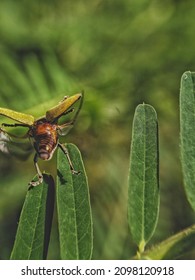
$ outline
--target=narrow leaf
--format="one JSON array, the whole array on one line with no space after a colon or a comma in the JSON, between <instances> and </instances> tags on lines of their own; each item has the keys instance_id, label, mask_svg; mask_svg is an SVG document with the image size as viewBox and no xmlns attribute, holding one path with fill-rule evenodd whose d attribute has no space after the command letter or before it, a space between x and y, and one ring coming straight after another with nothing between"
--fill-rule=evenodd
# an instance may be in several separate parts
<instances>
[{"instance_id":1,"label":"narrow leaf","mask_svg":"<svg viewBox=\"0 0 195 280\"><path fill-rule=\"evenodd\" d=\"M193 253L195 241L195 225L192 226L172 236L166 240L150 249L145 251L141 258L147 259L158 260L175 260L183 258L185 256L189 256L192 251Z\"/></svg>"},{"instance_id":2,"label":"narrow leaf","mask_svg":"<svg viewBox=\"0 0 195 280\"><path fill-rule=\"evenodd\" d=\"M75 170L80 171L80 175L72 174L69 163L66 156L61 149L58 150L57 184L57 207L58 213L59 233L60 243L61 259L90 259L92 252L92 221L89 194L88 184L86 175L80 153L76 146L72 144L67 144L66 147Z\"/></svg>"},{"instance_id":3,"label":"narrow leaf","mask_svg":"<svg viewBox=\"0 0 195 280\"><path fill-rule=\"evenodd\" d=\"M195 210L195 73L185 72L181 79L180 102L180 126L181 148L181 158L185 189L188 200L194 210Z\"/></svg>"},{"instance_id":4,"label":"narrow leaf","mask_svg":"<svg viewBox=\"0 0 195 280\"><path fill-rule=\"evenodd\" d=\"M50 175L44 174L44 178L43 183L35 187L31 187L28 191L26 197L21 213L16 236L13 248L11 255L12 260L35 260L45 259L47 255L47 251L49 242L50 234L53 213L54 201L54 183L53 179Z\"/></svg>"},{"instance_id":5,"label":"narrow leaf","mask_svg":"<svg viewBox=\"0 0 195 280\"><path fill-rule=\"evenodd\" d=\"M149 105L144 104L137 106L134 117L131 147L129 178L128 203L128 212L129 224L132 236L139 248L140 252L144 251L144 246L151 237L155 229L158 217L159 207L159 189L158 166L158 133L157 116L155 110Z\"/></svg>"},{"instance_id":6,"label":"narrow leaf","mask_svg":"<svg viewBox=\"0 0 195 280\"><path fill-rule=\"evenodd\" d=\"M29 125L33 125L34 121L34 117L31 115L26 114L11 110L12 109L2 108L0 106L0 115L2 115L9 118L19 122L23 124Z\"/></svg>"}]
</instances>

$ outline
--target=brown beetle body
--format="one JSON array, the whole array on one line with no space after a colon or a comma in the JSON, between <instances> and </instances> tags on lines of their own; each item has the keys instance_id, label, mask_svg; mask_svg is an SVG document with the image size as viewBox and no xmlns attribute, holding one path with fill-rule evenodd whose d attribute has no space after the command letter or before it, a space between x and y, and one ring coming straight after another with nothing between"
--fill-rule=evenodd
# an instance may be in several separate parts
<instances>
[{"instance_id":1,"label":"brown beetle body","mask_svg":"<svg viewBox=\"0 0 195 280\"><path fill-rule=\"evenodd\" d=\"M33 143L35 150L40 158L43 160L50 160L58 144L58 142L57 125L49 123L46 119L41 119L37 121L36 121L32 127L29 131L29 136L32 137L34 143Z\"/></svg>"}]
</instances>

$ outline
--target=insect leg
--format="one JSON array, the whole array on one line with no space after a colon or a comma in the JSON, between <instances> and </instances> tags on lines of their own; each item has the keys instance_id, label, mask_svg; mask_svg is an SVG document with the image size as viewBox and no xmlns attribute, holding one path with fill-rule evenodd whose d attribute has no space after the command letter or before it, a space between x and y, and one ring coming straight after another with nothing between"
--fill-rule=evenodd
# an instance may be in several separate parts
<instances>
[{"instance_id":1,"label":"insect leg","mask_svg":"<svg viewBox=\"0 0 195 280\"><path fill-rule=\"evenodd\" d=\"M80 171L78 171L74 170L73 164L72 163L67 149L63 144L59 143L58 144L58 145L64 153L68 160L72 174L76 174L76 175L80 174Z\"/></svg>"},{"instance_id":2,"label":"insect leg","mask_svg":"<svg viewBox=\"0 0 195 280\"><path fill-rule=\"evenodd\" d=\"M63 136L69 133L69 132L73 126L73 125L72 121L69 122L62 125L58 125L57 130L58 134L62 136Z\"/></svg>"},{"instance_id":3,"label":"insect leg","mask_svg":"<svg viewBox=\"0 0 195 280\"><path fill-rule=\"evenodd\" d=\"M43 176L40 170L37 161L38 163L38 157L37 152L34 157L34 163L38 176L38 180L34 182L35 181L31 181L29 184L30 187L33 187L38 185L42 183L43 181Z\"/></svg>"},{"instance_id":4,"label":"insect leg","mask_svg":"<svg viewBox=\"0 0 195 280\"><path fill-rule=\"evenodd\" d=\"M63 113L63 115L66 115L74 111L74 108L72 108Z\"/></svg>"},{"instance_id":5,"label":"insect leg","mask_svg":"<svg viewBox=\"0 0 195 280\"><path fill-rule=\"evenodd\" d=\"M57 120L61 117L70 113L74 111L74 108L72 108L70 109L65 112L64 112L56 118L55 118L53 122L55 122L53 123L57 122Z\"/></svg>"},{"instance_id":6,"label":"insect leg","mask_svg":"<svg viewBox=\"0 0 195 280\"><path fill-rule=\"evenodd\" d=\"M0 128L2 132L3 131L4 132L11 137L17 138L24 139L29 137L28 133L27 133L22 136L18 136L11 133L3 130L3 129ZM1 125L5 127L16 127L20 126L21 127L25 127L29 128L31 126L24 124L20 124L14 123L16 124L10 124L2 123Z\"/></svg>"},{"instance_id":7,"label":"insect leg","mask_svg":"<svg viewBox=\"0 0 195 280\"><path fill-rule=\"evenodd\" d=\"M16 123L14 124L10 124L2 123L2 126L9 127L15 127L19 126L24 127L31 127L27 124L20 124Z\"/></svg>"}]
</instances>

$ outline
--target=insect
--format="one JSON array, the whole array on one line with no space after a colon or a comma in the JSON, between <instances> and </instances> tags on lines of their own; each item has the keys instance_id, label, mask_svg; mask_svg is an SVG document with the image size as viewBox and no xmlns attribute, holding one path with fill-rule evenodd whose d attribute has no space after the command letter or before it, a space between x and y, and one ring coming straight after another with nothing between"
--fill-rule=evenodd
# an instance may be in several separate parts
<instances>
[{"instance_id":1,"label":"insect","mask_svg":"<svg viewBox=\"0 0 195 280\"><path fill-rule=\"evenodd\" d=\"M8 109L0 107L0 114L13 120L17 122L13 124L1 123L2 127L25 127L29 130L22 136L17 136L7 132L2 128L0 128L0 150L6 153L11 153L11 145L16 143L19 145L15 140L20 139L24 139L28 138L30 139L35 150L34 163L38 177L38 181L32 181L28 184L31 186L36 186L40 184L43 180L43 176L39 168L38 163L38 158L41 158L43 160L49 160L52 158L53 154L57 147L61 148L68 160L71 170L73 174L79 174L79 171L75 171L70 158L67 150L65 146L59 142L59 136L65 136L73 126L76 120L83 103L83 93L79 93L69 97L66 95L60 103L47 111L46 110L45 116L36 119L31 115L26 114L18 112ZM66 122L62 124L58 124L58 122L62 116L66 115L74 111L72 105L78 101L80 100L79 106L74 116L71 121Z\"/></svg>"}]
</instances>

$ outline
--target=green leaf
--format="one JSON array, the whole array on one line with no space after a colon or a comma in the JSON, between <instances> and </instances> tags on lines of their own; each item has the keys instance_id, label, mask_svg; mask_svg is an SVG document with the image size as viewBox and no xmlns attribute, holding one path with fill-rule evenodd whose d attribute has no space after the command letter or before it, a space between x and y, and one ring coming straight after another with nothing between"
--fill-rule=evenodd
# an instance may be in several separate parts
<instances>
[{"instance_id":1,"label":"green leaf","mask_svg":"<svg viewBox=\"0 0 195 280\"><path fill-rule=\"evenodd\" d=\"M47 251L49 242L53 214L54 200L54 182L52 177L47 174L43 174L44 178L43 183L35 187L31 187L28 191L26 197L21 213L16 236L13 248L11 255L12 260L35 260L45 259L47 255Z\"/></svg>"},{"instance_id":2,"label":"green leaf","mask_svg":"<svg viewBox=\"0 0 195 280\"><path fill-rule=\"evenodd\" d=\"M194 249L195 239L195 225L194 225L172 236L166 240L159 244L144 252L141 256L142 259L163 260L170 260L183 259L184 255L188 256Z\"/></svg>"},{"instance_id":3,"label":"green leaf","mask_svg":"<svg viewBox=\"0 0 195 280\"><path fill-rule=\"evenodd\" d=\"M66 147L75 170L80 171L80 175L72 174L69 163L65 154L59 148L58 153L57 182L57 207L58 213L59 233L60 243L61 259L90 259L92 252L92 221L89 194L88 184L86 175L80 153L76 146L72 144L67 144Z\"/></svg>"},{"instance_id":4,"label":"green leaf","mask_svg":"<svg viewBox=\"0 0 195 280\"><path fill-rule=\"evenodd\" d=\"M12 119L23 124L32 125L33 125L34 121L34 117L31 115L26 114L11 110L6 108L1 108L0 106L0 115L3 115L4 116Z\"/></svg>"},{"instance_id":5,"label":"green leaf","mask_svg":"<svg viewBox=\"0 0 195 280\"><path fill-rule=\"evenodd\" d=\"M180 127L181 149L181 160L184 179L184 184L187 198L194 211L195 209L195 73L185 72L181 79L180 102Z\"/></svg>"},{"instance_id":6,"label":"green leaf","mask_svg":"<svg viewBox=\"0 0 195 280\"><path fill-rule=\"evenodd\" d=\"M155 110L149 105L144 104L137 106L134 117L131 147L129 178L128 203L128 212L129 224L133 239L139 247L139 251L142 252L146 243L151 237L155 229L158 217L159 207L159 184L158 167L159 163L158 154L158 131L157 116Z\"/></svg>"}]
</instances>

